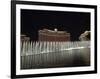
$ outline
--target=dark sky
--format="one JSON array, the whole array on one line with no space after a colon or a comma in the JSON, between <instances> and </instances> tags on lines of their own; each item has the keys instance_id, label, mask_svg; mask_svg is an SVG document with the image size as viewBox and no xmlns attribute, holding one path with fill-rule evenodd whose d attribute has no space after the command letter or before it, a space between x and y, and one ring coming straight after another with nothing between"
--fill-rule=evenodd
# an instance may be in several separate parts
<instances>
[{"instance_id":1,"label":"dark sky","mask_svg":"<svg viewBox=\"0 0 100 79\"><path fill-rule=\"evenodd\" d=\"M31 38L31 40L32 40L36 41L38 38L38 30L45 28L53 30L55 29L53 28L57 28L59 30L63 30L69 32L71 35L71 40L73 41L77 41L79 36L80 36L80 34L84 32L86 30L90 30L90 13L76 12L66 12L54 11L50 11L36 10L32 10L22 9L21 12L21 34L25 34Z\"/></svg>"}]
</instances>

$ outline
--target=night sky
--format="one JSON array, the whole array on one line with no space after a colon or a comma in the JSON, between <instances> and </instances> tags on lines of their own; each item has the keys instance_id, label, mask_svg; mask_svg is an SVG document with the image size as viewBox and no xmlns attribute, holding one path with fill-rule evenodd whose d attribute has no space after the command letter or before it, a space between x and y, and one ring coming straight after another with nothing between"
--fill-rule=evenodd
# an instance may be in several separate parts
<instances>
[{"instance_id":1,"label":"night sky","mask_svg":"<svg viewBox=\"0 0 100 79\"><path fill-rule=\"evenodd\" d=\"M22 9L21 12L21 34L24 34L31 38L31 40L35 41L38 40L38 30L46 28L49 29L54 30L54 28L57 28L59 30L66 31L70 33L71 35L71 41L77 41L81 33L82 33L87 30L90 30L90 13L76 12L66 12L54 11L50 11L36 10Z\"/></svg>"}]
</instances>

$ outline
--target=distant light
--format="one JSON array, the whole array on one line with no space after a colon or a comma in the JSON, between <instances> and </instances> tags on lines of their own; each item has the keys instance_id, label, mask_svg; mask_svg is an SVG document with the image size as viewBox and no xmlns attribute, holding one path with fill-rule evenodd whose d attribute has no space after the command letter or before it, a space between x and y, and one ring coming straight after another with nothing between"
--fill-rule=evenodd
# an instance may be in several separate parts
<instances>
[{"instance_id":1,"label":"distant light","mask_svg":"<svg viewBox=\"0 0 100 79\"><path fill-rule=\"evenodd\" d=\"M53 30L56 32L59 30L56 28Z\"/></svg>"}]
</instances>

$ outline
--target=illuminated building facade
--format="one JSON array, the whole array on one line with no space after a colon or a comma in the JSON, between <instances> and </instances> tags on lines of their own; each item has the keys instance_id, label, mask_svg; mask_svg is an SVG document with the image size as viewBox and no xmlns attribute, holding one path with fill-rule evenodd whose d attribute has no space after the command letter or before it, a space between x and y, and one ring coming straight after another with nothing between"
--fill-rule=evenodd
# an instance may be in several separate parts
<instances>
[{"instance_id":1,"label":"illuminated building facade","mask_svg":"<svg viewBox=\"0 0 100 79\"><path fill-rule=\"evenodd\" d=\"M31 39L25 35L22 34L21 36L21 40L22 42L25 41L29 41Z\"/></svg>"},{"instance_id":2,"label":"illuminated building facade","mask_svg":"<svg viewBox=\"0 0 100 79\"><path fill-rule=\"evenodd\" d=\"M44 30L39 30L38 32L39 36L38 34L39 38L37 39L40 41L60 41L58 42L65 41L70 41L70 33L68 33L65 31L59 31L56 29L55 28L53 32L53 30L43 29Z\"/></svg>"}]
</instances>

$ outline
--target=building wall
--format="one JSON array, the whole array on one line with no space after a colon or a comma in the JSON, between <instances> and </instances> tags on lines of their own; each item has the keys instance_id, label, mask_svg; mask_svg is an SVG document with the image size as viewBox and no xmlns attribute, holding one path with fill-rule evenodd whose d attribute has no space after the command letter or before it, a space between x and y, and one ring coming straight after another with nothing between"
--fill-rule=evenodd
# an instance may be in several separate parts
<instances>
[{"instance_id":1,"label":"building wall","mask_svg":"<svg viewBox=\"0 0 100 79\"><path fill-rule=\"evenodd\" d=\"M25 35L21 35L21 42L25 41L29 41L31 39Z\"/></svg>"},{"instance_id":2,"label":"building wall","mask_svg":"<svg viewBox=\"0 0 100 79\"><path fill-rule=\"evenodd\" d=\"M64 32L66 31L62 31L62 33L59 32L61 31L55 31L57 32L53 31L51 31L51 32L47 30L49 29L46 30L39 30L39 41L70 41L70 33Z\"/></svg>"}]
</instances>

